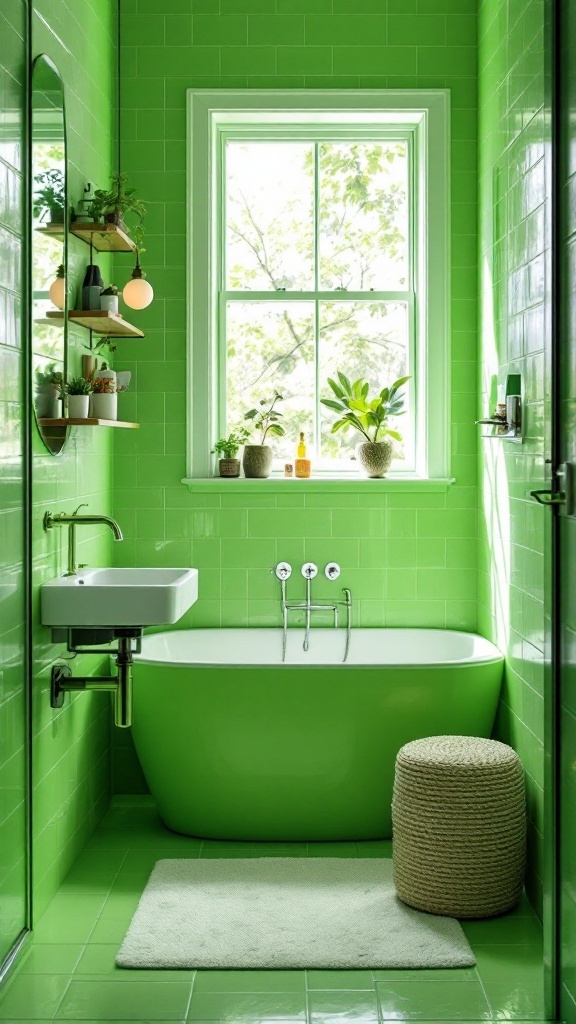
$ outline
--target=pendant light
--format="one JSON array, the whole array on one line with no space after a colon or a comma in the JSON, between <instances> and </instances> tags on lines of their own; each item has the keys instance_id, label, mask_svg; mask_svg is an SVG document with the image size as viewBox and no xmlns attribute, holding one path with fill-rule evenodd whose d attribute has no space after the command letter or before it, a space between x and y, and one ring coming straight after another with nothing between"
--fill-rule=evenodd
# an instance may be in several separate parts
<instances>
[{"instance_id":1,"label":"pendant light","mask_svg":"<svg viewBox=\"0 0 576 1024\"><path fill-rule=\"evenodd\" d=\"M58 267L56 277L51 284L49 290L49 297L54 306L60 310L64 310L65 304L65 269L63 263Z\"/></svg>"},{"instance_id":2,"label":"pendant light","mask_svg":"<svg viewBox=\"0 0 576 1024\"><path fill-rule=\"evenodd\" d=\"M139 258L139 251L137 248L136 253L136 264L131 276L131 280L125 286L122 293L125 304L131 308L138 310L146 308L152 302L154 295L152 287L145 279L146 275L141 268Z\"/></svg>"}]
</instances>

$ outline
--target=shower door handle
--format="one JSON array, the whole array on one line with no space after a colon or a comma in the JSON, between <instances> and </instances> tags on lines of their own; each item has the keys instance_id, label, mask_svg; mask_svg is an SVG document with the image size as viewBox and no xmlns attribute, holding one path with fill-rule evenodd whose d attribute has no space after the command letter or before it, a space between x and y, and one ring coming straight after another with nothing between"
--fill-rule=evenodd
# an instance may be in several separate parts
<instances>
[{"instance_id":1,"label":"shower door handle","mask_svg":"<svg viewBox=\"0 0 576 1024\"><path fill-rule=\"evenodd\" d=\"M549 489L542 489L531 491L530 494L538 503L548 506L566 506L565 511L567 516L571 516L575 515L574 494L573 467L571 463L564 463L559 466L554 475L559 486L557 490Z\"/></svg>"}]
</instances>

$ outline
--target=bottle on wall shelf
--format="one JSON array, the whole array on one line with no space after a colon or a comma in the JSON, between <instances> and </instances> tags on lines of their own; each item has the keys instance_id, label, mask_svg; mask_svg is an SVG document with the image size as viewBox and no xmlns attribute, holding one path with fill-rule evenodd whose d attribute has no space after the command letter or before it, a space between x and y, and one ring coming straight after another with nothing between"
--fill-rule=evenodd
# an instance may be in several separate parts
<instances>
[{"instance_id":1,"label":"bottle on wall shelf","mask_svg":"<svg viewBox=\"0 0 576 1024\"><path fill-rule=\"evenodd\" d=\"M306 456L306 445L304 439L304 433L300 432L298 445L297 445L295 465L295 477L303 479L311 477L311 461Z\"/></svg>"}]
</instances>

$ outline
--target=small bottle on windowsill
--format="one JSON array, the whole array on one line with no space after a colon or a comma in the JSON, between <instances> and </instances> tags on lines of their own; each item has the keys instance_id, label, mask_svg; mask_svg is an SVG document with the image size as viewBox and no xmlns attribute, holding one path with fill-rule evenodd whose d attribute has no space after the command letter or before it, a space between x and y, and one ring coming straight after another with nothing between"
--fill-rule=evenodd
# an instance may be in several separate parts
<instances>
[{"instance_id":1,"label":"small bottle on windowsill","mask_svg":"<svg viewBox=\"0 0 576 1024\"><path fill-rule=\"evenodd\" d=\"M296 453L295 468L295 477L303 479L311 477L311 461L306 456L306 446L304 440L304 433L300 432L300 438Z\"/></svg>"}]
</instances>

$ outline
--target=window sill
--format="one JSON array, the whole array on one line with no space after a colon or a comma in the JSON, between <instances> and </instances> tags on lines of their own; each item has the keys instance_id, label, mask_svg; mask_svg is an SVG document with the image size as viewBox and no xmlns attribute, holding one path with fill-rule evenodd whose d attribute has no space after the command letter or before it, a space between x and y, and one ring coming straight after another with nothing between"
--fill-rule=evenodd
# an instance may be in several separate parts
<instances>
[{"instance_id":1,"label":"window sill","mask_svg":"<svg viewBox=\"0 0 576 1024\"><path fill-rule=\"evenodd\" d=\"M369 490L373 493L400 492L446 492L455 481L454 478L445 478L433 479L409 477L394 477L379 479L331 477L314 477L307 479L286 478L274 476L266 479L228 478L183 478L181 482L192 492L227 493L233 491L237 493L284 493L298 491L306 493L352 493Z\"/></svg>"}]
</instances>

